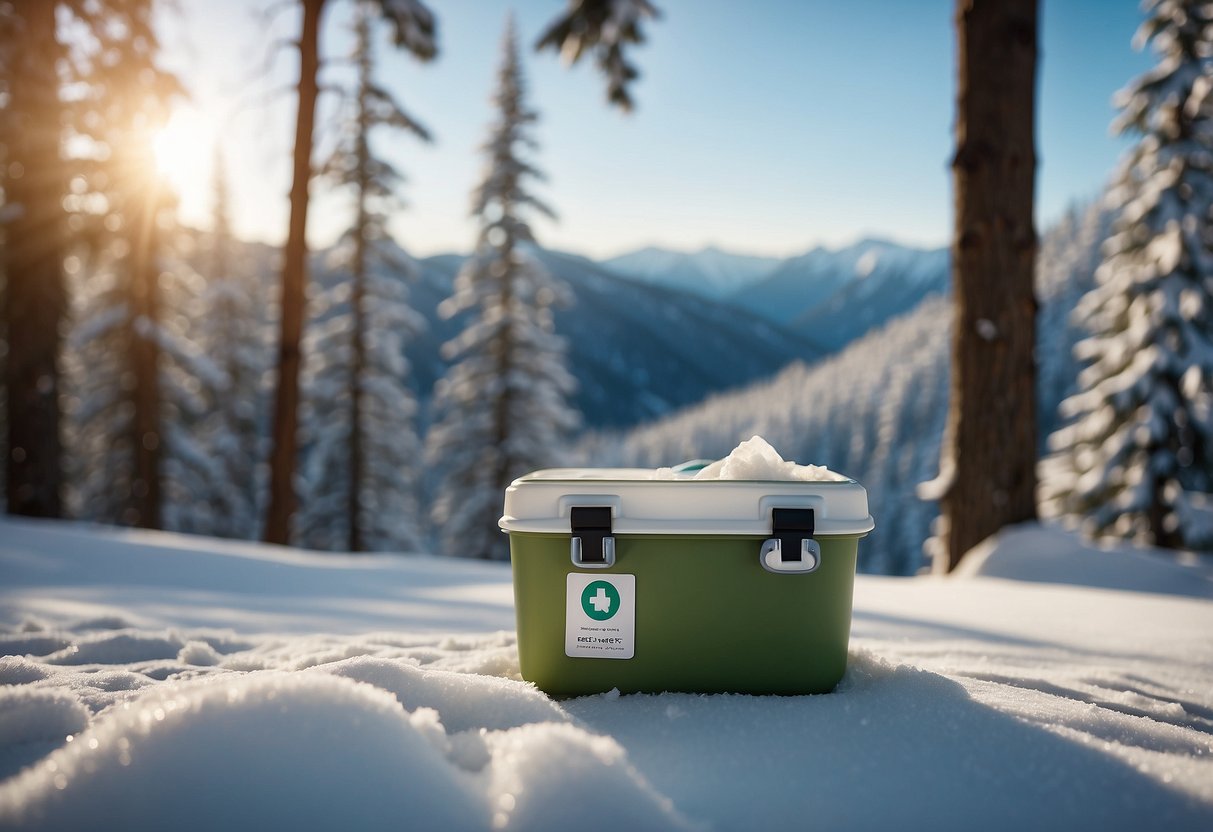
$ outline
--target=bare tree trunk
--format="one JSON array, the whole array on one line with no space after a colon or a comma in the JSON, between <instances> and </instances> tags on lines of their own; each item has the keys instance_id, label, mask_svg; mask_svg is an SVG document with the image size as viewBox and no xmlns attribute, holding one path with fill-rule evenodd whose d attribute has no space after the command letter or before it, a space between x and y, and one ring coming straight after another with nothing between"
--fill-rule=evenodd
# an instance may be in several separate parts
<instances>
[{"instance_id":1,"label":"bare tree trunk","mask_svg":"<svg viewBox=\"0 0 1213 832\"><path fill-rule=\"evenodd\" d=\"M361 520L361 486L363 478L363 468L364 446L361 419L362 415L362 393L361 386L366 367L365 352L366 326L363 305L365 301L365 265L356 268L351 301L353 312L353 353L350 373L351 419L349 443L349 471L348 516L349 530L348 547L351 552L365 551L366 547ZM358 246L362 249L363 243L359 239Z\"/></svg>"},{"instance_id":2,"label":"bare tree trunk","mask_svg":"<svg viewBox=\"0 0 1213 832\"><path fill-rule=\"evenodd\" d=\"M11 127L8 143L8 174L5 179L6 202L19 208L7 225L2 257L6 284L5 318L8 348L6 372L8 447L6 470L7 511L12 514L49 517L61 516L62 463L59 407L61 326L67 308L63 273L62 198L65 188L60 150L60 105L56 63L61 51L56 35L55 3L44 0L26 0L15 7L25 26L12 66L6 117Z\"/></svg>"},{"instance_id":3,"label":"bare tree trunk","mask_svg":"<svg viewBox=\"0 0 1213 832\"><path fill-rule=\"evenodd\" d=\"M959 51L956 151L953 163L955 226L952 253L954 304L951 403L941 466L944 557L936 562L937 571L951 571L967 551L1003 526L1036 518L1035 304L1033 279L1037 243L1033 222L1035 164L1034 129L1038 17L1037 0L958 0L956 24Z\"/></svg>"},{"instance_id":4,"label":"bare tree trunk","mask_svg":"<svg viewBox=\"0 0 1213 832\"><path fill-rule=\"evenodd\" d=\"M516 469L514 458L506 451L511 437L511 411L513 407L513 395L511 386L506 385L494 402L494 443L498 450L497 467L494 473L494 487L499 494L503 494L514 478L521 473ZM495 254L505 266L506 272L500 279L501 295L500 306L509 321L511 314L514 301L515 278L514 271L517 267L514 261L514 240L507 238L506 244ZM508 377L517 358L514 354L515 330L512 322L503 329L499 338L496 360L498 378L503 379ZM510 216L511 206L508 201L503 201L501 208L503 216ZM480 558L493 558L492 550L479 552Z\"/></svg>"},{"instance_id":5,"label":"bare tree trunk","mask_svg":"<svg viewBox=\"0 0 1213 832\"><path fill-rule=\"evenodd\" d=\"M354 241L353 282L351 297L352 323L352 355L349 380L351 409L350 413L348 508L349 537L347 546L351 552L365 551L365 544L361 520L361 486L363 478L364 446L361 420L362 414L362 384L366 369L366 346L367 328L365 310L368 220L366 207L370 192L368 129L365 116L368 105L364 82L360 96L360 132L357 142L357 159L359 182L358 209Z\"/></svg>"},{"instance_id":6,"label":"bare tree trunk","mask_svg":"<svg viewBox=\"0 0 1213 832\"><path fill-rule=\"evenodd\" d=\"M152 186L152 191L135 212L134 235L129 276L133 333L130 340L130 360L134 380L132 432L134 470L128 520L132 525L153 529L161 528L161 518L163 438L161 430L160 349L155 330L161 323L157 260L157 236L156 222L159 200L156 186Z\"/></svg>"},{"instance_id":7,"label":"bare tree trunk","mask_svg":"<svg viewBox=\"0 0 1213 832\"><path fill-rule=\"evenodd\" d=\"M307 252L306 232L316 100L318 96L317 74L319 63L319 23L326 0L303 0L303 22L300 40L300 72L292 186L290 194L290 218L281 281L281 312L277 383L272 428L273 443L270 460L271 483L263 537L266 542L285 544L289 543L291 519L296 507L295 477L301 353L300 345L304 320Z\"/></svg>"},{"instance_id":8,"label":"bare tree trunk","mask_svg":"<svg viewBox=\"0 0 1213 832\"><path fill-rule=\"evenodd\" d=\"M364 472L364 438L362 428L362 385L367 366L366 353L367 323L365 313L369 225L368 203L372 195L372 181L369 133L372 127L370 91L372 82L371 41L370 25L364 9L356 23L358 84L357 93L357 135L355 139L355 173L357 189L357 204L353 240L351 308L352 325L351 329L352 351L348 380L350 403L350 421L347 507L348 525L348 549L352 552L364 551L366 547L361 519L361 488Z\"/></svg>"}]
</instances>

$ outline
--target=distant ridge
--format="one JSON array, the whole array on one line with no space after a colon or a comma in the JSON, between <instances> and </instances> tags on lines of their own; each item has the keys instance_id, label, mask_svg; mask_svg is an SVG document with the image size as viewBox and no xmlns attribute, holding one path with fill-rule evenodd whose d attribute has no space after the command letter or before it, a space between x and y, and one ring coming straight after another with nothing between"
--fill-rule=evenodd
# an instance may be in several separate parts
<instances>
[{"instance_id":1,"label":"distant ridge","mask_svg":"<svg viewBox=\"0 0 1213 832\"><path fill-rule=\"evenodd\" d=\"M602 261L601 265L621 275L640 281L677 289L716 299L741 291L769 274L781 262L778 258L734 253L710 246L695 252L683 252L657 247L647 247Z\"/></svg>"},{"instance_id":2,"label":"distant ridge","mask_svg":"<svg viewBox=\"0 0 1213 832\"><path fill-rule=\"evenodd\" d=\"M878 237L870 237L837 249L819 247L787 259L738 254L711 247L688 253L652 246L602 261L601 266L635 281L671 288L731 304L794 331L831 352L841 348L869 330L913 308L926 297L946 293L949 283L947 249L908 246Z\"/></svg>"},{"instance_id":3,"label":"distant ridge","mask_svg":"<svg viewBox=\"0 0 1213 832\"><path fill-rule=\"evenodd\" d=\"M533 248L531 253L568 289L568 302L554 308L554 327L569 342L570 368L578 383L575 400L587 428L624 428L701 400L713 394L775 374L793 360L816 361L825 351L810 339L732 305L674 288L628 279L582 256ZM410 380L423 404L445 369L440 346L460 331L463 321L443 319L437 306L452 293L453 281L466 256L442 254L415 260L420 275L409 284L409 302L426 321L425 329L405 344L410 366ZM317 281L328 284L342 275L325 270L323 253L317 256Z\"/></svg>"},{"instance_id":4,"label":"distant ridge","mask_svg":"<svg viewBox=\"0 0 1213 832\"><path fill-rule=\"evenodd\" d=\"M764 278L740 292L735 292L729 299L741 306L777 322L789 324L810 314L813 309L850 284L884 284L892 272L918 283L937 283L941 273L946 274L946 250L911 247L876 238L868 238L839 249L815 248L804 254L784 260Z\"/></svg>"}]
</instances>

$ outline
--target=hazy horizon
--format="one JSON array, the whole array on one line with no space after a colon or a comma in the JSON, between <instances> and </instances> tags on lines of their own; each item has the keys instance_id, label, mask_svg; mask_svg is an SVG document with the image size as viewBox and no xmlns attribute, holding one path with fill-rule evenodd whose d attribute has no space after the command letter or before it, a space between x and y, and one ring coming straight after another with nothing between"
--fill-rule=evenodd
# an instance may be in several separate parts
<instances>
[{"instance_id":1,"label":"hazy horizon","mask_svg":"<svg viewBox=\"0 0 1213 832\"><path fill-rule=\"evenodd\" d=\"M582 257L601 264L627 256L651 250L691 256L714 252L730 256L770 260L776 263L804 255L816 250L835 252L865 243L889 244L907 249L928 252L948 248L947 242L936 245L925 245L917 242L898 239L893 235L867 231L858 233L855 237L837 244L811 243L787 253L771 253L730 248L712 242L692 249L655 243L641 243L634 247L599 255L567 247L551 245L540 239L538 247L549 252ZM447 256L468 256L474 247L474 240L462 248L449 248L417 253L398 239L394 241L405 253L418 260ZM233 235L237 241L247 245L260 245L272 248L281 248L282 242L249 238L238 232ZM209 228L187 222L180 224L182 228L194 233L205 234L211 232ZM312 254L322 254L333 246L336 241L327 241L322 245L313 245L308 251ZM1037 229L1044 232L1052 223Z\"/></svg>"}]
</instances>

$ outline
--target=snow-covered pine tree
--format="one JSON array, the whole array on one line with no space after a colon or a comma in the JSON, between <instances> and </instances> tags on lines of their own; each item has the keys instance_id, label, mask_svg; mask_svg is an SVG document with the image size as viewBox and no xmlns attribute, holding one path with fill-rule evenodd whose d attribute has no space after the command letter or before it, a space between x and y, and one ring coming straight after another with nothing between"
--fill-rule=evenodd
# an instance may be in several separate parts
<instances>
[{"instance_id":1,"label":"snow-covered pine tree","mask_svg":"<svg viewBox=\"0 0 1213 832\"><path fill-rule=\"evenodd\" d=\"M1073 354L1073 346L1086 335L1080 322L1076 321L1073 314L1081 298L1095 286L1095 273L1100 263L1100 247L1110 234L1111 214L1100 199L1085 205L1072 205L1065 215L1041 236L1036 272L1036 290L1039 303L1037 334L1037 353L1038 423L1042 432L1040 450L1045 450L1049 435L1060 426L1058 408L1059 403L1077 392L1080 364Z\"/></svg>"},{"instance_id":2,"label":"snow-covered pine tree","mask_svg":"<svg viewBox=\"0 0 1213 832\"><path fill-rule=\"evenodd\" d=\"M200 301L203 313L198 319L197 342L222 373L226 382L214 400L202 432L202 442L215 473L205 493L214 512L210 533L217 536L246 539L255 538L260 517L263 444L261 434L265 375L269 363L264 323L260 311L265 305L257 275L240 265L230 226L230 202L226 166L218 144L214 152L212 229L203 259L207 286Z\"/></svg>"},{"instance_id":3,"label":"snow-covered pine tree","mask_svg":"<svg viewBox=\"0 0 1213 832\"><path fill-rule=\"evenodd\" d=\"M354 195L354 221L334 251L333 264L342 278L318 299L312 327L305 341L308 371L305 377L304 440L308 453L303 468L302 503L296 517L297 539L314 548L356 551L415 550L419 545L416 491L419 482L420 446L413 424L417 405L406 381L409 369L403 351L403 340L423 326L423 319L408 305L405 281L413 276L414 267L393 243L387 227L390 211L400 207L399 189L404 177L371 147L371 136L381 128L407 132L429 141L429 132L403 110L390 93L375 82L371 8L363 2L356 8L354 62L358 76L352 96L353 113L325 170L336 186Z\"/></svg>"},{"instance_id":4,"label":"snow-covered pine tree","mask_svg":"<svg viewBox=\"0 0 1213 832\"><path fill-rule=\"evenodd\" d=\"M120 25L108 27L76 58L83 80L69 108L69 129L81 151L70 199L78 228L92 227L90 251L68 261L68 274L78 282L76 322L69 336L71 382L69 393L75 514L86 518L146 527L206 532L209 525L209 507L192 500L211 476L209 461L197 442L197 429L207 405L207 393L222 385L222 375L189 338L189 301L201 288L201 278L181 263L169 261L168 218L173 198L148 164L154 133L163 123L170 100L183 93L175 77L157 66L158 45L149 3L130 3Z\"/></svg>"},{"instance_id":5,"label":"snow-covered pine tree","mask_svg":"<svg viewBox=\"0 0 1213 832\"><path fill-rule=\"evenodd\" d=\"M91 254L68 257L68 271L74 297L73 323L68 335L66 355L68 406L66 415L70 481L68 496L72 515L96 521L211 534L217 508L204 496L212 494L220 476L214 461L204 450L205 416L227 384L222 372L195 343L192 329L204 280L178 257L168 255L173 246L157 234L146 264L132 269L127 239L119 234L101 240ZM138 274L156 275L155 293L135 287Z\"/></svg>"},{"instance_id":6,"label":"snow-covered pine tree","mask_svg":"<svg viewBox=\"0 0 1213 832\"><path fill-rule=\"evenodd\" d=\"M444 316L470 311L466 329L444 346L444 356L454 363L435 389L436 422L427 437L427 456L442 478L432 513L445 552L461 556L507 557L506 541L496 526L505 489L512 479L534 468L550 465L561 459L563 442L579 420L566 401L575 384L565 365L565 344L553 331L551 309L559 289L537 260L523 249L535 241L527 218L532 212L552 216L552 211L529 190L530 181L542 176L519 152L535 146L528 129L538 115L526 105L512 17L507 23L497 90L492 100L499 113L483 148L489 160L484 178L473 194L472 212L481 222L476 249L456 278L455 293L442 304Z\"/></svg>"},{"instance_id":7,"label":"snow-covered pine tree","mask_svg":"<svg viewBox=\"0 0 1213 832\"><path fill-rule=\"evenodd\" d=\"M320 91L318 76L320 61L319 33L322 14L330 0L299 0L303 17L298 45L300 57L296 121L288 235L284 246L281 279L278 358L271 426L270 481L263 533L266 542L286 544L290 538L297 497L295 493L301 368L300 362L307 284L307 245L306 236L316 103ZM389 25L394 45L425 62L437 55L437 20L422 0L369 0L370 6Z\"/></svg>"},{"instance_id":8,"label":"snow-covered pine tree","mask_svg":"<svg viewBox=\"0 0 1213 832\"><path fill-rule=\"evenodd\" d=\"M1118 214L1094 287L1075 310L1091 334L1076 346L1076 356L1088 363L1079 378L1082 390L1062 403L1062 415L1074 421L1049 438L1056 454L1046 461L1043 506L1048 514L1081 515L1090 534L1131 538L1162 546L1213 547L1208 527L1193 517L1213 489L1213 97L1213 11L1203 0L1148 0L1147 17L1136 37L1137 46L1153 45L1160 63L1131 83L1119 96L1121 111L1113 129L1141 137L1127 157L1108 199Z\"/></svg>"}]
</instances>

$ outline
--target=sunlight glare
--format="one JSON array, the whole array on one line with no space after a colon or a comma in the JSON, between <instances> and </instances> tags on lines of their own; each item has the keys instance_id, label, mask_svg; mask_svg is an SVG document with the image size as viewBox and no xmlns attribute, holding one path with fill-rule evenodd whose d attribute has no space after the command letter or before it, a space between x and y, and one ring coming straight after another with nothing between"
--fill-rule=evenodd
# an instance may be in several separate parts
<instances>
[{"instance_id":1,"label":"sunlight glare","mask_svg":"<svg viewBox=\"0 0 1213 832\"><path fill-rule=\"evenodd\" d=\"M196 109L187 106L175 109L165 126L158 131L152 140L157 171L169 184L183 203L206 202L211 185L210 181L215 139L215 133L212 123Z\"/></svg>"}]
</instances>

